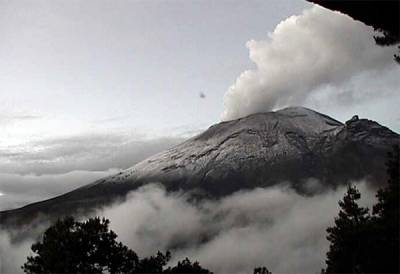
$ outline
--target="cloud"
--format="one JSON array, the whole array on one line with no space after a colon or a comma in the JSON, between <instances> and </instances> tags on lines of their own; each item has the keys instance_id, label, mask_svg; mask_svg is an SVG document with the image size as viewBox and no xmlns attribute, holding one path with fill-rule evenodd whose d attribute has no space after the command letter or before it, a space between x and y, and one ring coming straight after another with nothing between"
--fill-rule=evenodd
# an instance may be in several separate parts
<instances>
[{"instance_id":1,"label":"cloud","mask_svg":"<svg viewBox=\"0 0 400 274\"><path fill-rule=\"evenodd\" d=\"M170 137L147 139L140 136L128 136L121 134L85 134L75 136L55 138L42 140L29 143L24 146L20 146L3 148L0 155L0 172L25 174L30 173L40 174L57 173L63 173L75 170L91 170L98 171L107 170L111 168L127 168L152 155L175 145L184 140L179 137Z\"/></svg>"},{"instance_id":2,"label":"cloud","mask_svg":"<svg viewBox=\"0 0 400 274\"><path fill-rule=\"evenodd\" d=\"M278 24L267 40L258 41L252 40L247 42L250 58L255 63L255 68L243 72L225 94L223 120L228 120L237 118L257 112L263 112L290 105L305 105L317 93L322 93L328 88L335 91L330 97L340 96L337 102L325 101L339 105L341 100L350 105L361 100L370 100L382 96L381 91L364 92L363 88L367 88L377 80L389 86L384 88L386 94L394 94L399 91L400 81L391 71L400 72L393 59L395 47L380 47L374 44L373 29L344 15L315 6L306 10L300 15L290 17Z\"/></svg>"},{"instance_id":3,"label":"cloud","mask_svg":"<svg viewBox=\"0 0 400 274\"><path fill-rule=\"evenodd\" d=\"M0 125L3 125L1 126L12 124L16 122L23 121L37 120L42 118L42 117L38 115L24 114L17 114L13 113L15 114L1 114L0 117Z\"/></svg>"},{"instance_id":4,"label":"cloud","mask_svg":"<svg viewBox=\"0 0 400 274\"><path fill-rule=\"evenodd\" d=\"M98 214L110 218L112 229L119 235L119 239L142 256L147 256L159 250L171 249L173 254L172 263L187 256L196 260L216 273L250 273L255 266L265 265L274 273L317 273L324 265L324 260L328 245L326 238L326 228L331 225L338 212L337 202L341 199L345 191L345 187L313 196L301 196L284 185L266 189L260 188L249 191L239 192L217 201L207 200L198 203L188 202L189 196L183 193L166 193L164 189L157 185L148 185L131 194L126 202L101 210ZM363 205L370 207L374 200L374 192L368 189L365 183L358 184L363 196Z\"/></svg>"},{"instance_id":5,"label":"cloud","mask_svg":"<svg viewBox=\"0 0 400 274\"><path fill-rule=\"evenodd\" d=\"M33 238L19 243L16 243L11 241L9 233L5 231L0 231L0 272L5 274L10 273L22 273L21 265L26 261L26 257L28 256L31 244L33 243Z\"/></svg>"},{"instance_id":6,"label":"cloud","mask_svg":"<svg viewBox=\"0 0 400 274\"><path fill-rule=\"evenodd\" d=\"M103 177L117 173L118 169L111 169L103 171L89 171L81 170L73 171L61 174L46 174L42 175L28 174L23 175L19 174L0 173L0 193L2 194L0 197L0 210L12 209L23 206L27 204L51 198L57 196L94 181Z\"/></svg>"},{"instance_id":7,"label":"cloud","mask_svg":"<svg viewBox=\"0 0 400 274\"><path fill-rule=\"evenodd\" d=\"M32 120L41 119L42 117L38 115L18 114L20 115L13 115L7 116L3 116L3 118L11 120Z\"/></svg>"},{"instance_id":8,"label":"cloud","mask_svg":"<svg viewBox=\"0 0 400 274\"><path fill-rule=\"evenodd\" d=\"M118 235L118 239L138 253L141 257L154 254L158 250L171 250L173 256L171 264L188 256L217 273L250 273L254 267L264 265L274 273L317 273L324 265L324 259L328 246L325 229L331 225L338 212L337 202L342 198L346 187L343 187L313 196L301 196L285 185L268 188L260 188L235 193L219 200L193 201L187 193L178 192L168 193L161 185L151 184L130 193L126 201L98 210L97 215L109 218L111 227ZM18 232L14 231L0 231L0 273L21 273L19 267L26 259L31 244L37 238L33 236L18 241ZM374 201L374 193L364 182L357 184L362 194L362 206L371 206ZM46 226L42 225L33 229L32 236L42 230Z\"/></svg>"},{"instance_id":9,"label":"cloud","mask_svg":"<svg viewBox=\"0 0 400 274\"><path fill-rule=\"evenodd\" d=\"M180 137L159 138L147 139L141 136L128 136L121 134L86 134L75 136L48 139L32 142L25 146L3 147L0 152L0 194L0 210L15 208L34 202L54 197L101 178L115 173L129 167L150 156L173 146L182 141Z\"/></svg>"}]
</instances>

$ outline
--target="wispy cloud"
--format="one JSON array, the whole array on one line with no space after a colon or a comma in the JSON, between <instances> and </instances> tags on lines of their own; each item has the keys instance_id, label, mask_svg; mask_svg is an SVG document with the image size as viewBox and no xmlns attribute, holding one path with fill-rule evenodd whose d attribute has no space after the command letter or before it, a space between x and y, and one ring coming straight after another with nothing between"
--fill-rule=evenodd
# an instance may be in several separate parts
<instances>
[{"instance_id":1,"label":"wispy cloud","mask_svg":"<svg viewBox=\"0 0 400 274\"><path fill-rule=\"evenodd\" d=\"M175 145L183 140L181 137L172 137L148 139L141 136L136 136L121 134L84 134L75 136L46 139L27 143L23 146L10 146L1 148L0 163L0 172L15 173L23 174L30 173L40 174L53 173L63 173L75 170L106 170L112 168L127 168L149 156Z\"/></svg>"},{"instance_id":2,"label":"wispy cloud","mask_svg":"<svg viewBox=\"0 0 400 274\"><path fill-rule=\"evenodd\" d=\"M8 146L0 148L0 192L4 194L0 198L0 210L13 208L59 195L78 187L92 182L98 179L112 174L129 167L150 156L175 145L182 141L181 137L158 138L148 139L141 135L115 134L86 134L64 137L44 139L17 146Z\"/></svg>"},{"instance_id":3,"label":"wispy cloud","mask_svg":"<svg viewBox=\"0 0 400 274\"><path fill-rule=\"evenodd\" d=\"M39 115L23 114L0 114L0 125L4 125L22 121L22 122L27 121L42 119L43 117Z\"/></svg>"},{"instance_id":4,"label":"wispy cloud","mask_svg":"<svg viewBox=\"0 0 400 274\"><path fill-rule=\"evenodd\" d=\"M0 197L0 210L14 209L30 203L36 202L51 198L62 194L106 176L114 174L119 171L116 169L108 169L110 170L97 171L78 170L60 174L46 174L42 175L28 174L23 175L6 173L0 173L0 193L3 193Z\"/></svg>"}]
</instances>

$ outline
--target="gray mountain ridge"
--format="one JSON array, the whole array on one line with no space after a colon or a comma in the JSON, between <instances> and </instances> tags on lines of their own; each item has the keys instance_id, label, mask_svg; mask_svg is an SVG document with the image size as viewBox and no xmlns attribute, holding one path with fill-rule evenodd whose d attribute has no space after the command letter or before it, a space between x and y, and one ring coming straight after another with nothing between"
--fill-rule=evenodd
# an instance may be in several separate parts
<instances>
[{"instance_id":1,"label":"gray mountain ridge","mask_svg":"<svg viewBox=\"0 0 400 274\"><path fill-rule=\"evenodd\" d=\"M112 176L107 177L57 197L17 209L0 212L0 225L6 226L10 225L27 224L38 216L45 216L50 219L66 215L89 211L123 198L129 192L149 183L160 182L168 191L193 191L209 197L222 197L240 190L273 186L285 181L298 192L312 196L307 182L315 180L328 189L355 180L366 179L373 184L379 185L385 182L386 171L384 163L388 152L394 144L399 143L400 135L373 121L355 117L344 124L328 116L303 107L290 107L275 112L257 113L235 120L223 122L214 125L202 133L176 146L146 159L130 168Z\"/></svg>"}]
</instances>

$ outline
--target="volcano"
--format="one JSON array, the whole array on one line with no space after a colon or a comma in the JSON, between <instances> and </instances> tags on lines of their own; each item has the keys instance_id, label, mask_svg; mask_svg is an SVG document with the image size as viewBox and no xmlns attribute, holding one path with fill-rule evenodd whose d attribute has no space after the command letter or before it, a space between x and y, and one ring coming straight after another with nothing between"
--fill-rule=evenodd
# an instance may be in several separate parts
<instances>
[{"instance_id":1,"label":"volcano","mask_svg":"<svg viewBox=\"0 0 400 274\"><path fill-rule=\"evenodd\" d=\"M311 195L316 191L322 191L310 187L310 182L315 182L327 189L356 180L364 179L375 185L382 185L386 180L385 160L388 151L400 141L399 135L376 122L355 116L344 124L328 116L303 107L290 107L278 111L254 114L235 120L215 124L202 133L178 145L144 160L130 168L111 176L99 180L57 197L28 205L18 209L0 212L0 225L6 226L26 224L41 216L50 219L87 212L124 198L127 193L149 183L160 183L169 191L179 190L218 198L240 190L273 186L285 182L301 194Z\"/></svg>"}]
</instances>

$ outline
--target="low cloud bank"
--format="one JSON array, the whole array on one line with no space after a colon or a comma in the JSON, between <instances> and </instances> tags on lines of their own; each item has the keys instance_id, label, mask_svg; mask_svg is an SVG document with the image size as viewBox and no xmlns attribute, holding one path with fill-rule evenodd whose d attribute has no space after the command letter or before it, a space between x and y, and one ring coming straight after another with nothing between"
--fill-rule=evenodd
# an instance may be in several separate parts
<instances>
[{"instance_id":1,"label":"low cloud bank","mask_svg":"<svg viewBox=\"0 0 400 274\"><path fill-rule=\"evenodd\" d=\"M157 185L148 185L130 194L128 200L121 204L99 211L98 215L105 216L111 220L111 226L119 236L119 239L143 257L152 254L157 250L172 250L173 256L172 263L187 256L201 262L201 264L217 273L250 273L255 266L265 265L274 273L317 273L323 266L328 245L325 229L331 225L338 212L338 202L346 191L345 187L310 197L302 196L285 186L240 192L217 201L206 200L196 204L188 202L188 196L183 193L166 193L164 189ZM374 201L374 191L368 189L365 183L358 185L363 195L362 205L371 206Z\"/></svg>"},{"instance_id":2,"label":"low cloud bank","mask_svg":"<svg viewBox=\"0 0 400 274\"><path fill-rule=\"evenodd\" d=\"M82 170L103 171L112 168L118 168L125 169L148 157L182 142L183 139L179 137L171 137L148 139L138 136L126 136L123 134L84 134L82 135L60 138L46 139L29 143L23 146L3 148L0 151L0 172L7 173L29 174L32 173L39 174L46 174L65 173L76 170Z\"/></svg>"},{"instance_id":3,"label":"low cloud bank","mask_svg":"<svg viewBox=\"0 0 400 274\"><path fill-rule=\"evenodd\" d=\"M129 167L148 157L173 146L182 141L181 137L146 139L136 136L125 136L121 134L107 135L84 135L43 140L28 144L24 147L12 147L0 149L0 210L11 209L59 195L106 176L114 174L121 170Z\"/></svg>"},{"instance_id":4,"label":"low cloud bank","mask_svg":"<svg viewBox=\"0 0 400 274\"><path fill-rule=\"evenodd\" d=\"M28 174L24 175L18 174L0 173L0 211L20 207L28 204L57 196L104 177L117 173L120 170L114 169L111 169L103 171L91 171L79 170L61 174L46 174L42 175Z\"/></svg>"},{"instance_id":5,"label":"low cloud bank","mask_svg":"<svg viewBox=\"0 0 400 274\"><path fill-rule=\"evenodd\" d=\"M230 120L258 112L264 112L291 105L306 105L310 107L316 107L320 110L325 109L325 105L321 106L321 102L333 104L340 109L344 101L347 106L371 101L371 99L381 98L383 92L386 96L398 94L400 83L397 75L400 70L393 60L393 55L396 51L396 47L381 47L376 45L373 38L373 29L345 15L316 6L303 11L301 15L290 17L278 24L273 32L269 34L269 39L258 41L252 40L247 42L250 58L255 63L255 68L243 72L225 94L223 120ZM385 84L378 87L373 83L377 81ZM326 100L327 96L331 98L341 97L337 100ZM389 98L385 103L389 103L395 98ZM337 109L331 113L341 113ZM394 99L399 101L399 95ZM325 96L324 100L318 99Z\"/></svg>"},{"instance_id":6,"label":"low cloud bank","mask_svg":"<svg viewBox=\"0 0 400 274\"><path fill-rule=\"evenodd\" d=\"M10 234L6 231L0 231L0 273L8 274L7 273L13 274L16 273L23 273L21 268L22 264L26 261L26 257L30 254L30 249L31 245L35 240L31 239L16 243L11 240Z\"/></svg>"},{"instance_id":7,"label":"low cloud bank","mask_svg":"<svg viewBox=\"0 0 400 274\"><path fill-rule=\"evenodd\" d=\"M158 250L164 251L171 250L173 255L171 265L186 257L199 261L205 267L217 273L251 273L254 267L264 265L274 273L318 273L323 266L328 244L326 238L326 228L331 225L338 212L337 202L342 198L346 190L344 186L337 189L323 192L313 196L302 196L286 185L238 192L219 200L204 200L193 203L189 195L181 192L169 193L159 184L145 186L129 194L126 201L99 210L96 215L110 218L111 228L118 234L118 239L142 256L152 255ZM33 237L20 239L17 233L28 233L36 236L46 228L44 224L25 232L11 231L0 231L0 273L21 273L20 266L26 261L26 257L30 254L30 245L37 239ZM356 184L362 193L361 205L370 207L375 201L375 191L370 189L365 182Z\"/></svg>"}]
</instances>

